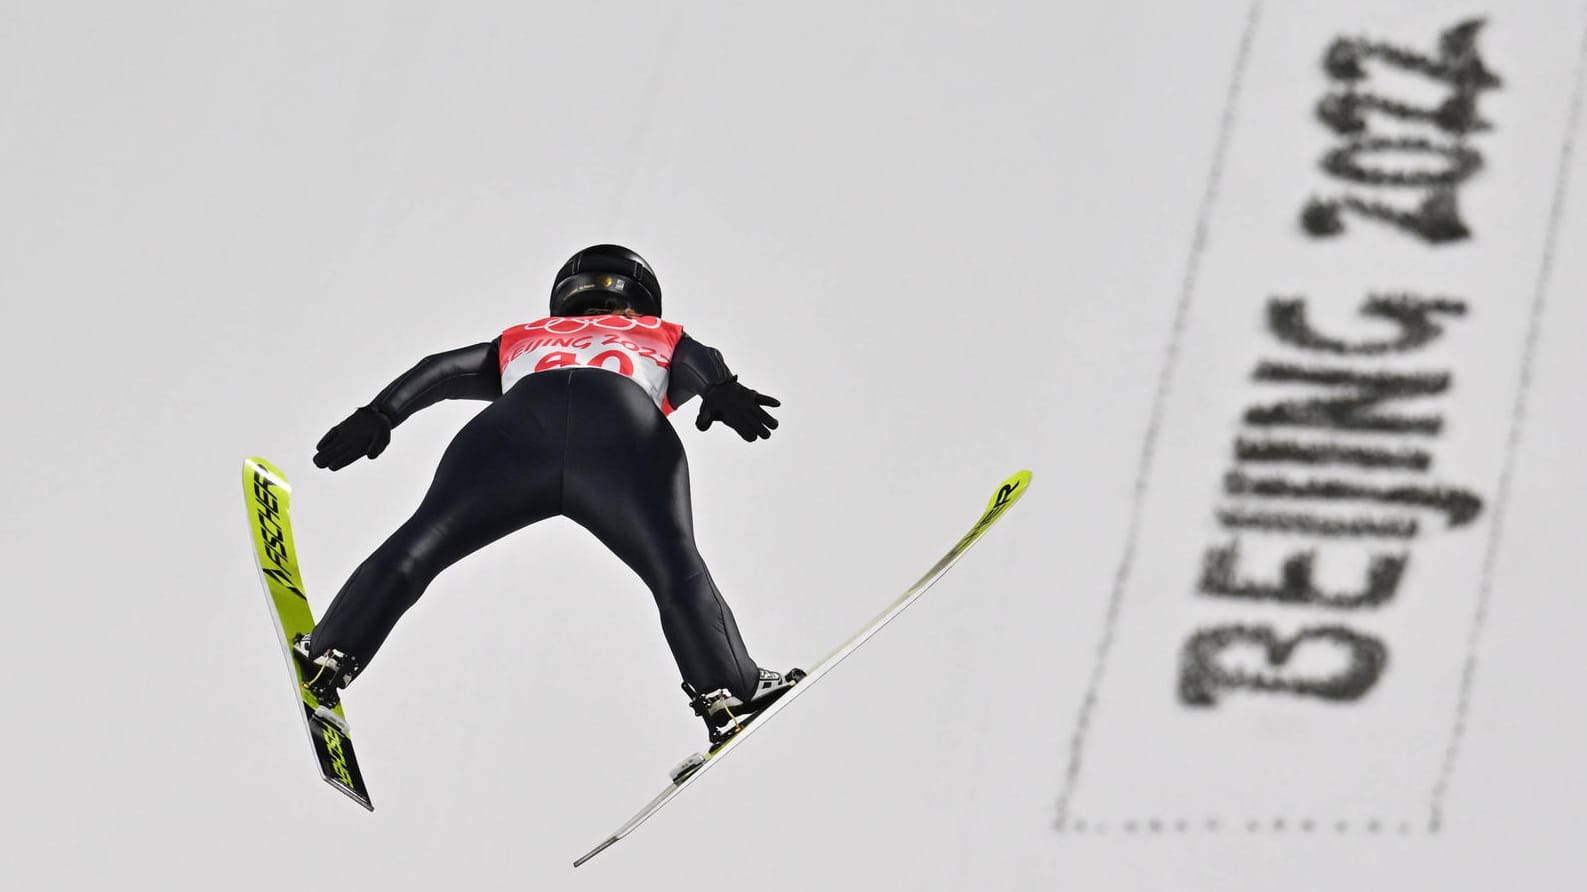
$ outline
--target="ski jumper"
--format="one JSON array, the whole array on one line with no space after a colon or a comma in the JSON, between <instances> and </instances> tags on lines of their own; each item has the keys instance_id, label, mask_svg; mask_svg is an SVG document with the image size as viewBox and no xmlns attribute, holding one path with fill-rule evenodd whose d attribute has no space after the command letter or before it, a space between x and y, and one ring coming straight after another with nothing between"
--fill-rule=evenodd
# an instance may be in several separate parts
<instances>
[{"instance_id":1,"label":"ski jumper","mask_svg":"<svg viewBox=\"0 0 1587 892\"><path fill-rule=\"evenodd\" d=\"M351 574L312 633L313 657L335 648L353 655L365 669L400 618L442 570L493 541L545 518L562 515L587 529L640 577L654 595L664 633L684 681L701 691L726 688L747 701L757 687L758 666L749 656L730 612L695 545L687 465L682 443L667 416L677 406L732 377L719 352L686 336L679 325L651 316L548 317L509 329L493 341L429 356L382 391L371 406L396 425L419 409L444 399L479 399L492 401L458 432L440 459L432 484L414 514Z\"/></svg>"}]
</instances>

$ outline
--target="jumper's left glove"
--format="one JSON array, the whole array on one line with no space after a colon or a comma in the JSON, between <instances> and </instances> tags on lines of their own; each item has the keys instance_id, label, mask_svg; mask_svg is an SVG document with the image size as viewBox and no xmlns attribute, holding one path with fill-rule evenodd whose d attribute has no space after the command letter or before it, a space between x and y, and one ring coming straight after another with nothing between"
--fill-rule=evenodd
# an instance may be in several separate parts
<instances>
[{"instance_id":1,"label":"jumper's left glove","mask_svg":"<svg viewBox=\"0 0 1587 892\"><path fill-rule=\"evenodd\" d=\"M376 458L390 442L392 423L386 416L370 405L358 409L342 422L331 429L317 444L313 462L316 466L334 471L339 470L361 457Z\"/></svg>"},{"instance_id":2,"label":"jumper's left glove","mask_svg":"<svg viewBox=\"0 0 1587 892\"><path fill-rule=\"evenodd\" d=\"M778 428L778 421L762 408L780 406L780 401L773 397L761 394L739 383L736 375L713 386L701 394L702 405L696 421L697 430L706 431L714 421L720 421L733 429L748 443L760 438L769 438L772 430Z\"/></svg>"}]
</instances>

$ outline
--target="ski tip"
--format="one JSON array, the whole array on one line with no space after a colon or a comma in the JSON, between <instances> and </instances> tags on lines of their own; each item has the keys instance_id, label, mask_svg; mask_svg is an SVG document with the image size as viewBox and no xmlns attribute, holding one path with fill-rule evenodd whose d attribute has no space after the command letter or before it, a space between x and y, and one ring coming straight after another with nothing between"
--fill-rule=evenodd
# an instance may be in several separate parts
<instances>
[{"instance_id":1,"label":"ski tip","mask_svg":"<svg viewBox=\"0 0 1587 892\"><path fill-rule=\"evenodd\" d=\"M613 836L610 837L588 853L573 862L573 867L577 868L617 842L620 837Z\"/></svg>"},{"instance_id":2,"label":"ski tip","mask_svg":"<svg viewBox=\"0 0 1587 892\"><path fill-rule=\"evenodd\" d=\"M1020 470L1008 477L998 488L994 493L988 505L988 512L1001 512L1018 500L1029 487L1033 475L1030 470Z\"/></svg>"},{"instance_id":3,"label":"ski tip","mask_svg":"<svg viewBox=\"0 0 1587 892\"><path fill-rule=\"evenodd\" d=\"M950 552L950 557L962 553L984 534L997 519L1022 497L1029 485L1033 474L1028 470L1019 470L1004 480L994 492L981 518Z\"/></svg>"},{"instance_id":4,"label":"ski tip","mask_svg":"<svg viewBox=\"0 0 1587 892\"><path fill-rule=\"evenodd\" d=\"M264 457L254 456L243 459L243 466L244 480L258 474L262 474L272 479L275 485L290 489L285 473L278 467Z\"/></svg>"}]
</instances>

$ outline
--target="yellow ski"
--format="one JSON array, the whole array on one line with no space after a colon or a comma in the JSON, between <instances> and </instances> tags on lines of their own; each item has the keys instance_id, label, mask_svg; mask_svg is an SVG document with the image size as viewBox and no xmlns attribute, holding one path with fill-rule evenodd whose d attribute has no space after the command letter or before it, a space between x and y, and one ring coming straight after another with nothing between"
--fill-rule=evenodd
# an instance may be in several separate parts
<instances>
[{"instance_id":1,"label":"yellow ski","mask_svg":"<svg viewBox=\"0 0 1587 892\"><path fill-rule=\"evenodd\" d=\"M304 686L300 667L290 648L295 636L310 633L315 623L303 587L290 520L290 487L283 473L263 458L251 458L244 461L243 486L254 555L283 654L322 778L365 808L374 810L355 756L351 734L342 704L326 710Z\"/></svg>"}]
</instances>

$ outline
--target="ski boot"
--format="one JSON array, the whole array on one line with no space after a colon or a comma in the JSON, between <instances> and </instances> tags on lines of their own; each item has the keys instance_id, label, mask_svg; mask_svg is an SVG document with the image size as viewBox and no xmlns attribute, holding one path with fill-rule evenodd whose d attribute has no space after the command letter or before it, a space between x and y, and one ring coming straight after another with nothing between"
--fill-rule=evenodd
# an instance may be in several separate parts
<instances>
[{"instance_id":1,"label":"ski boot","mask_svg":"<svg viewBox=\"0 0 1587 892\"><path fill-rule=\"evenodd\" d=\"M334 710L339 703L341 690L347 686L360 671L357 659L333 647L317 658L310 658L311 642L309 634L300 634L294 637L292 650L301 670L303 688L313 695L324 710Z\"/></svg>"},{"instance_id":2,"label":"ski boot","mask_svg":"<svg viewBox=\"0 0 1587 892\"><path fill-rule=\"evenodd\" d=\"M703 719L707 727L710 744L713 752L750 723L753 719L785 694L807 674L803 670L795 668L784 674L760 668L758 683L754 694L747 705L727 689L723 688L701 694L685 681L682 689L691 696L690 704L695 713Z\"/></svg>"}]
</instances>

